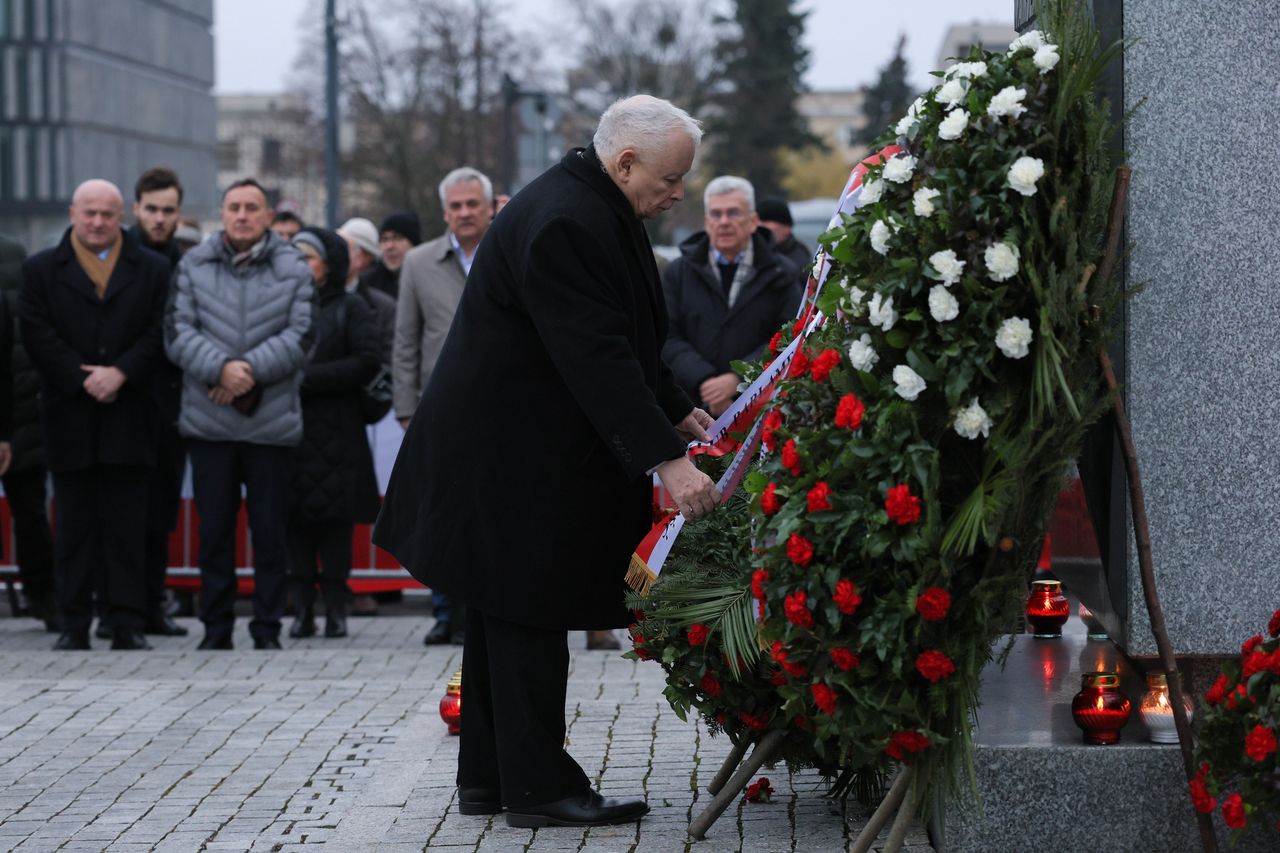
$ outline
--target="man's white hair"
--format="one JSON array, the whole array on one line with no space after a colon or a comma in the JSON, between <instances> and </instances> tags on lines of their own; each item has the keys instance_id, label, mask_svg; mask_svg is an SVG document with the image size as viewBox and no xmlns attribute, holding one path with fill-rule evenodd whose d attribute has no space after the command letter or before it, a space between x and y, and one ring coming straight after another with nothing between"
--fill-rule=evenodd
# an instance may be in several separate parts
<instances>
[{"instance_id":1,"label":"man's white hair","mask_svg":"<svg viewBox=\"0 0 1280 853\"><path fill-rule=\"evenodd\" d=\"M703 135L701 123L686 112L668 101L647 95L636 95L615 101L602 115L593 138L594 147L601 160L607 162L627 148L632 148L643 154L653 154L665 148L673 132L683 132L697 147Z\"/></svg>"},{"instance_id":2,"label":"man's white hair","mask_svg":"<svg viewBox=\"0 0 1280 853\"><path fill-rule=\"evenodd\" d=\"M481 172L471 167L464 166L453 170L446 175L440 183L438 189L440 200L443 207L447 204L446 197L448 190L459 184L472 181L480 183L486 202L491 204L493 199L493 189L491 180Z\"/></svg>"},{"instance_id":3,"label":"man's white hair","mask_svg":"<svg viewBox=\"0 0 1280 853\"><path fill-rule=\"evenodd\" d=\"M734 192L741 192L744 196L748 212L755 211L755 194L753 186L748 180L736 176L726 175L717 177L708 183L704 191L704 208L710 208L710 198Z\"/></svg>"}]
</instances>

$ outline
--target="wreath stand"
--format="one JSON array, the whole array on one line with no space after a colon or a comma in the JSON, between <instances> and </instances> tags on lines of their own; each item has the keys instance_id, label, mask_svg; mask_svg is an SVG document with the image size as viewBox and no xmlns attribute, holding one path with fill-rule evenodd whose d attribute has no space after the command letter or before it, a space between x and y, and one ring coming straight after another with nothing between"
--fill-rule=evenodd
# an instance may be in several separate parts
<instances>
[{"instance_id":1,"label":"wreath stand","mask_svg":"<svg viewBox=\"0 0 1280 853\"><path fill-rule=\"evenodd\" d=\"M1108 354L1104 348L1098 352L1099 369L1113 399L1112 414L1125 463L1132 517L1145 602L1161 663L1166 673L1178 673L1175 655L1169 639L1156 586L1148 520L1136 450L1127 413ZM689 825L689 836L696 840L704 840L707 831L746 787L753 776L776 752L784 733L774 730L760 738L746 737L736 743L707 788L713 799ZM867 853L891 816L894 821L880 853L898 853L919 801L919 793L907 799L915 777L915 767L903 764L887 794L849 850L853 853ZM1095 269L1101 282L1109 280L1118 259L1131 168L1123 164L1117 168L1107 226L1105 249L1100 264L1087 267L1077 290L1085 298ZM1184 706L1181 678L1168 678L1171 704L1187 781L1194 779L1193 737ZM1217 853L1217 844L1210 816L1196 812L1202 848L1207 853ZM754 742L750 757L745 757Z\"/></svg>"}]
</instances>

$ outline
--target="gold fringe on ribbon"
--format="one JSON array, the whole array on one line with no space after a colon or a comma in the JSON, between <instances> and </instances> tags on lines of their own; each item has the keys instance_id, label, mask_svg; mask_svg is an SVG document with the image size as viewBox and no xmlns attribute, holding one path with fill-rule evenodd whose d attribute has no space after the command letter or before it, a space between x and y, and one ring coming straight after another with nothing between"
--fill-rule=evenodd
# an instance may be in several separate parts
<instances>
[{"instance_id":1,"label":"gold fringe on ribbon","mask_svg":"<svg viewBox=\"0 0 1280 853\"><path fill-rule=\"evenodd\" d=\"M656 574L652 571L644 560L637 554L633 552L624 581L633 590L642 595L647 595L657 578Z\"/></svg>"}]
</instances>

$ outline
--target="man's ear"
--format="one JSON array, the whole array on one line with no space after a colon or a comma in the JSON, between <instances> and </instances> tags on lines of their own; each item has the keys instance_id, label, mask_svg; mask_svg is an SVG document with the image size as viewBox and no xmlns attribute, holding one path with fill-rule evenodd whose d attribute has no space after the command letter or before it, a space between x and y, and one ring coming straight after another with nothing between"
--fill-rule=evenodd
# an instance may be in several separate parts
<instances>
[{"instance_id":1,"label":"man's ear","mask_svg":"<svg viewBox=\"0 0 1280 853\"><path fill-rule=\"evenodd\" d=\"M637 158L635 150L630 148L626 148L617 155L616 162L617 171L620 178L624 176L629 177L631 169Z\"/></svg>"}]
</instances>

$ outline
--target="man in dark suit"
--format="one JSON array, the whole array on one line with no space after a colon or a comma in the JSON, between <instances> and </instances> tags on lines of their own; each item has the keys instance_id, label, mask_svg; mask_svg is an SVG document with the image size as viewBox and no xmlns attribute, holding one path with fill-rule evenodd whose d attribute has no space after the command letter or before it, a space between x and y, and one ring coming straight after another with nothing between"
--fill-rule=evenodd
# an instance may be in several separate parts
<instances>
[{"instance_id":1,"label":"man in dark suit","mask_svg":"<svg viewBox=\"0 0 1280 853\"><path fill-rule=\"evenodd\" d=\"M564 747L569 630L616 628L629 623L622 584L631 553L650 526L651 471L656 471L689 519L712 509L719 497L714 484L685 457L686 440L704 436L711 419L681 392L660 356L667 321L660 281L642 220L660 214L680 200L701 132L697 122L666 101L640 95L614 104L602 117L591 148L575 150L515 196L481 241L450 334L409 426L374 537L421 581L468 606L463 672L465 700L457 780L463 814L506 813L510 826L587 826L634 821L648 811L646 803L602 798Z\"/></svg>"},{"instance_id":2,"label":"man in dark suit","mask_svg":"<svg viewBox=\"0 0 1280 853\"><path fill-rule=\"evenodd\" d=\"M155 464L156 410L151 383L162 358L161 322L168 283L168 263L121 230L123 198L113 183L90 179L76 188L70 209L71 224L58 246L31 256L25 263L19 309L23 342L40 377L42 426L56 498L55 559L61 593L63 633L54 648L62 650L88 649L95 575L106 571L107 613L113 632L112 649L149 649L142 631L145 619L144 548L149 468Z\"/></svg>"}]
</instances>

